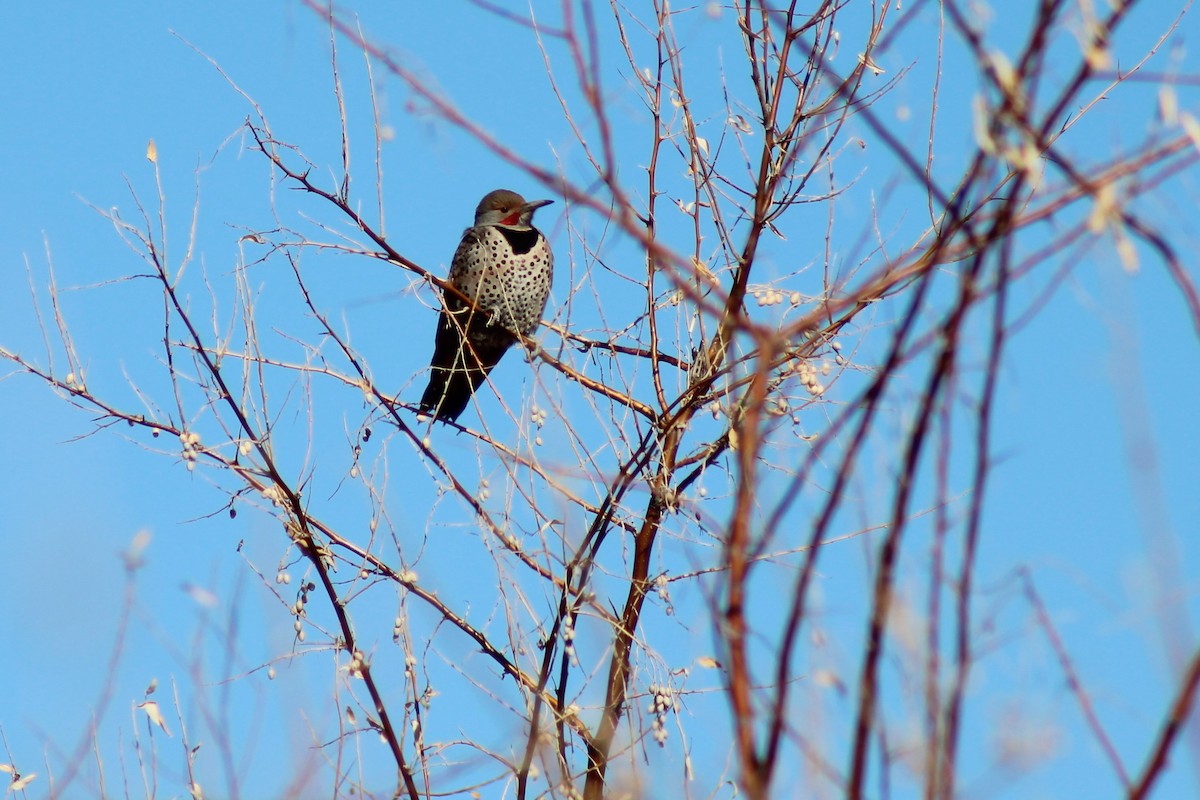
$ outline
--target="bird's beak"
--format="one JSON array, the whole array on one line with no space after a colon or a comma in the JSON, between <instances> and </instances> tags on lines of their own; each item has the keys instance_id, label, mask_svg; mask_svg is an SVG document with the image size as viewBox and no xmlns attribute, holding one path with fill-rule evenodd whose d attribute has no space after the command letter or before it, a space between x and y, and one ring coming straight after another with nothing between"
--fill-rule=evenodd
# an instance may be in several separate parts
<instances>
[{"instance_id":1,"label":"bird's beak","mask_svg":"<svg viewBox=\"0 0 1200 800\"><path fill-rule=\"evenodd\" d=\"M527 202L521 209L522 214L523 213L531 212L537 209L553 203L554 201L550 199L542 199L544 200L539 200Z\"/></svg>"}]
</instances>

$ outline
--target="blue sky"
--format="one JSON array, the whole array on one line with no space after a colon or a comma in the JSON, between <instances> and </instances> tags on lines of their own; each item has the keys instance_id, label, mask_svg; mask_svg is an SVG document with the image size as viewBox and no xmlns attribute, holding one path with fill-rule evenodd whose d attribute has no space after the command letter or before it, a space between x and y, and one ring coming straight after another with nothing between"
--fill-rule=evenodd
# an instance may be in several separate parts
<instances>
[{"instance_id":1,"label":"blue sky","mask_svg":"<svg viewBox=\"0 0 1200 800\"><path fill-rule=\"evenodd\" d=\"M1147 251L1136 275L1125 272L1107 240L1099 240L1059 284L1049 263L1013 288L1014 317L1051 298L1012 338L1004 359L975 609L991 651L974 674L964 788L983 797L1112 796L1116 786L1015 576L1029 572L1127 770L1139 770L1176 683L1168 652L1195 648L1198 530L1200 340L1176 288ZM191 719L228 712L232 745L223 751L211 720L196 723L208 796L282 797L289 780L318 758L309 739L328 740L342 705L328 657L290 664L292 585L275 598L250 567L272 574L284 550L278 524L249 508L230 521L211 476L185 470L174 445L128 429L91 432L93 415L68 406L35 380L17 374L0 381L0 439L7 469L0 485L0 536L9 564L0 587L0 714L5 760L44 777L83 736L107 685L113 697L99 735L108 786L139 785L128 741L146 722L133 708L152 679L165 706L176 681ZM161 350L161 298L148 283L120 280L145 268L93 206L136 220L130 188L153 210L157 188L145 146L156 143L173 255L182 256L199 183L196 274L226 286L236 264L264 255L239 237L283 223L325 240L348 229L329 207L276 185L243 131L252 110L192 44L259 103L278 139L298 145L332 186L340 135L330 75L328 29L301 4L170 3L7 4L0 19L0 345L45 364L29 283L44 297L50 262L93 388L131 404L126 375L167 399L156 362ZM527 31L456 2L363 7L363 26L495 135L538 164L578 180L587 166L549 90L543 58ZM431 113L379 70L382 119L396 134L384 144L387 232L407 257L440 274L480 195L500 185L537 197L554 195ZM366 355L379 385L410 399L421 389L433 331L432 295L403 272L374 260L321 253L304 256L305 278L335 322ZM474 536L454 500L441 498L427 465L397 441L386 464L387 512L405 543L436 536L419 568L422 582L465 607L485 607L496 563L483 548L452 548L445 537ZM355 431L370 412L343 392L319 386L313 395L322 425L288 416L284 460L315 473L307 496L345 524L365 525L366 499L347 477ZM549 315L587 331L622 318L626 287L592 262L579 241L599 242L604 221L559 201L537 215L559 256ZM854 186L838 203L837 252L849 254L873 224L899 244L925 223L920 205L894 186L896 167L882 146L869 142L839 162L839 177ZM806 653L806 669L828 668L853 682L869 537L859 537L823 555L821 625L836 645ZM1157 85L1130 83L1112 94L1067 143L1078 157L1096 163L1156 131ZM251 268L275 354L299 360L319 329L300 306L284 262ZM821 272L794 273L823 259L827 205L813 202L765 253L763 280L805 292ZM881 67L911 73L878 108L922 153L932 55L896 46ZM721 106L713 77L739 56L728 12L681 17L678 35L688 46L729 60L697 59L689 76L699 102ZM359 53L343 41L340 51L354 153L354 191L369 210L375 201L370 102ZM606 43L603 78L629 182L646 159L642 110L627 88L628 64ZM936 172L951 177L971 142L970 104L974 89L948 49ZM1176 176L1140 205L1189 256L1197 250L1195 171ZM713 652L702 590L679 585L679 618L659 629L659 648L695 656ZM125 645L111 685L104 676L121 620L126 577L120 557L140 530L150 532ZM699 754L727 733L721 698L701 691L680 724ZM996 766L996 733L1023 728L1051 754L1018 776ZM863 468L857 494L864 527L884 514L892 460L881 439L877 464ZM454 739L456 723L477 713L463 677L441 675L436 733ZM1177 3L1148 4L1131 20L1116 51L1139 54L1165 30ZM535 382L521 356L512 353L495 377L512 409L545 391L548 369ZM1190 797L1200 784L1200 745L1180 747L1157 797ZM1196 77L1187 47L1200 31L1189 17L1150 68ZM399 667L390 645L395 596L380 591L362 600L373 605L381 669ZM179 720L167 713L175 740L156 739L166 796L182 794ZM468 416L492 412L497 436L528 444L533 434L504 418L490 393ZM468 470L478 456L471 443L437 430L431 435L455 465ZM828 730L840 733L849 701L811 688ZM638 274L638 252L619 242L604 250L606 268ZM569 464L573 454L554 419L545 430L547 461ZM436 653L452 665L479 658L463 641L441 636ZM384 754L364 752L368 786L387 787ZM551 41L547 49L572 99L566 54ZM94 796L95 768L90 765L67 796ZM1020 27L998 19L991 31L999 47L1011 43ZM721 765L700 762L697 794L705 796ZM1180 107L1198 113L1195 82L1178 87ZM679 753L651 753L650 772L679 765ZM714 689L720 682L698 669L688 687ZM1055 232L1041 228L1023 245L1028 253ZM192 283L195 309L208 309L202 283ZM874 319L883 327L898 313L885 304ZM534 3L551 23L559 4ZM585 409L578 395L565 394L564 408ZM513 717L482 722L503 733ZM862 331L863 360L878 352ZM434 623L412 607L417 630ZM903 588L919 594L919 568ZM570 317L563 300L581 285ZM898 430L908 410L891 408Z\"/></svg>"}]
</instances>

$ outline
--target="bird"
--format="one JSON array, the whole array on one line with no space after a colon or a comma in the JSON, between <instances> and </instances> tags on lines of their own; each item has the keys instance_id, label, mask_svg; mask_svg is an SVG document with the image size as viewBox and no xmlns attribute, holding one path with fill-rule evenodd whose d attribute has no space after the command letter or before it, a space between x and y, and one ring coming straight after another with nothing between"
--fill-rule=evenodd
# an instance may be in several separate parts
<instances>
[{"instance_id":1,"label":"bird","mask_svg":"<svg viewBox=\"0 0 1200 800\"><path fill-rule=\"evenodd\" d=\"M437 324L430 378L419 405L420 412L443 422L453 422L462 414L475 391L519 336L531 336L539 326L552 284L553 255L545 236L531 224L534 211L553 202L549 200L528 201L512 190L498 189L485 194L475 210L474 224L466 229L451 261L447 282L472 302L468 303L451 291L443 291L443 305Z\"/></svg>"}]
</instances>

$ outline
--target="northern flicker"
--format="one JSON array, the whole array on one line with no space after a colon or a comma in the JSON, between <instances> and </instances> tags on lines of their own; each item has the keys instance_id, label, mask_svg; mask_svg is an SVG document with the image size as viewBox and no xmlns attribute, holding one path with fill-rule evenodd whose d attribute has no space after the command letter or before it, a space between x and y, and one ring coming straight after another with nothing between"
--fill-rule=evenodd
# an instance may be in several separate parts
<instances>
[{"instance_id":1,"label":"northern flicker","mask_svg":"<svg viewBox=\"0 0 1200 800\"><path fill-rule=\"evenodd\" d=\"M511 190L499 189L486 194L475 211L474 225L465 231L451 262L447 281L474 303L473 307L448 291L438 320L430 380L420 401L420 410L444 421L454 421L463 412L472 395L508 349L518 340L515 334L530 335L538 328L551 288L553 257L545 236L530 224L535 210L552 202L548 199L528 202Z\"/></svg>"}]
</instances>

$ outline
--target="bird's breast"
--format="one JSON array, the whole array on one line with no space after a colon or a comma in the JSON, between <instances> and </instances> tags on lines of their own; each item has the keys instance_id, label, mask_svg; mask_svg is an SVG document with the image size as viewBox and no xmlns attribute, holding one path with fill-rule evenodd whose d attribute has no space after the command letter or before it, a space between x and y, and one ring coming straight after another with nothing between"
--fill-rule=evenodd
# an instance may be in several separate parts
<instances>
[{"instance_id":1,"label":"bird's breast","mask_svg":"<svg viewBox=\"0 0 1200 800\"><path fill-rule=\"evenodd\" d=\"M496 326L529 335L538 327L547 301L552 281L553 257L545 238L535 229L514 229L495 226L481 226L467 230L451 264L450 279L457 289L474 301L479 309L488 312L489 327Z\"/></svg>"}]
</instances>

